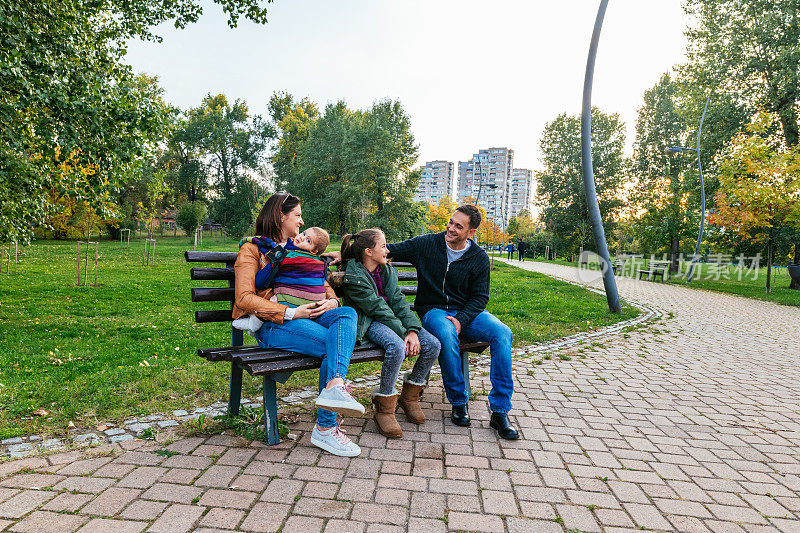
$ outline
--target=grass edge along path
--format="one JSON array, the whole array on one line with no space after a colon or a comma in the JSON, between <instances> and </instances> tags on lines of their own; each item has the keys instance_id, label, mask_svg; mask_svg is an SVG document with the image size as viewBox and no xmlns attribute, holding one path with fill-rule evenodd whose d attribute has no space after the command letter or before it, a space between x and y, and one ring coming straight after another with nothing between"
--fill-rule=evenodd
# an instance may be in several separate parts
<instances>
[{"instance_id":1,"label":"grass edge along path","mask_svg":"<svg viewBox=\"0 0 800 533\"><path fill-rule=\"evenodd\" d=\"M698 289L740 296L790 306L800 306L800 291L789 289L790 278L786 266L772 266L771 294L766 294L767 267L761 267L757 270L741 269L734 265L724 265L719 267L712 263L697 263L692 282L687 285L686 278L688 263L683 261L680 273L674 273L665 281L668 283ZM526 258L526 261L554 264L576 268L586 268L599 271L599 264L591 263L579 267L578 263L561 259L553 260L545 260L540 255L537 259ZM638 279L637 269L644 269L650 260L640 260L633 269L628 265L623 269L622 276Z\"/></svg>"},{"instance_id":2,"label":"grass edge along path","mask_svg":"<svg viewBox=\"0 0 800 533\"><path fill-rule=\"evenodd\" d=\"M99 287L77 287L76 245L71 242L38 242L24 250L18 275L0 277L0 439L26 435L64 436L70 421L79 427L91 427L102 422L117 422L131 417L207 405L228 399L229 364L210 363L196 356L197 348L229 345L231 328L224 324L194 324L194 311L216 305L190 302L189 288L201 284L191 282L183 254L188 247L186 237L158 239L155 267L141 267L143 242L133 240L129 249L121 249L118 242L100 242ZM512 328L517 346L550 340L635 317L638 311L628 306L622 316L611 315L602 296L555 279L495 262L489 309ZM279 393L317 383L318 371L297 372ZM237 243L229 239L207 239L203 250L234 251ZM350 379L379 371L380 362L351 366ZM243 394L249 397L260 397L260 380L246 375Z\"/></svg>"}]
</instances>

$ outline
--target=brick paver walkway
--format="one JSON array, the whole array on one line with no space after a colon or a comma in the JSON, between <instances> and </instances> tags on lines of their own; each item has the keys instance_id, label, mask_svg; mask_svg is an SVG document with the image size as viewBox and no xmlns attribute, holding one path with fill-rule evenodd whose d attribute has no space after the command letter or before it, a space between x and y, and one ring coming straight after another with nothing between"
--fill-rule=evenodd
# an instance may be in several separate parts
<instances>
[{"instance_id":1,"label":"brick paver walkway","mask_svg":"<svg viewBox=\"0 0 800 533\"><path fill-rule=\"evenodd\" d=\"M517 360L513 416L524 437L516 442L499 441L489 428L485 395L471 403L472 429L450 425L441 387L433 384L423 396L429 421L419 428L404 423L404 439L388 441L376 433L372 420L348 419L348 430L364 449L360 458L344 459L325 454L309 445L310 422L292 426L301 439L271 447L224 435L182 439L168 445L134 442L0 463L0 530L23 532L90 532L277 531L302 533L346 531L619 532L644 530L702 532L800 532L800 309L656 283L620 279L621 295L663 311L662 320L599 343L568 351L571 359ZM574 268L526 263L524 267L575 279ZM489 382L486 376L472 378L476 389Z\"/></svg>"}]
</instances>

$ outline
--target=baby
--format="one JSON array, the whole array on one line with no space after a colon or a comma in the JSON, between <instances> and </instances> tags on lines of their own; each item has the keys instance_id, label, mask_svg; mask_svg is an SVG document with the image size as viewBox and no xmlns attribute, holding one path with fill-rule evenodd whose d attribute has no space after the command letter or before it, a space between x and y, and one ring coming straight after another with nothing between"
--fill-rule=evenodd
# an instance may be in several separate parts
<instances>
[{"instance_id":1,"label":"baby","mask_svg":"<svg viewBox=\"0 0 800 533\"><path fill-rule=\"evenodd\" d=\"M329 235L326 230L319 227L311 227L293 239L288 239L286 249L291 250L295 248L301 251L304 251L314 255L319 255L323 253L329 245L330 241Z\"/></svg>"},{"instance_id":2,"label":"baby","mask_svg":"<svg viewBox=\"0 0 800 533\"><path fill-rule=\"evenodd\" d=\"M323 228L311 227L293 239L289 239L285 245L286 255L280 263L272 284L274 295L270 300L291 307L295 307L325 299L325 287L326 265L319 257L329 245L330 239L328 234ZM233 321L233 328L249 331L252 335L261 328L263 322L253 314ZM261 286L272 266L268 265L256 275L255 285L257 290L264 290L267 286Z\"/></svg>"}]
</instances>

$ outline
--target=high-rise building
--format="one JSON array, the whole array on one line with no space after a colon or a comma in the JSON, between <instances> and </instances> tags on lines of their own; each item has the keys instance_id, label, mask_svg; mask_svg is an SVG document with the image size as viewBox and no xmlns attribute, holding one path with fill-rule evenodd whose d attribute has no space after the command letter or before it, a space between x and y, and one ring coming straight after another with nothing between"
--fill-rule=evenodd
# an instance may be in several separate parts
<instances>
[{"instance_id":1,"label":"high-rise building","mask_svg":"<svg viewBox=\"0 0 800 533\"><path fill-rule=\"evenodd\" d=\"M471 196L473 201L485 209L488 217L496 223L501 224L509 219L509 206L512 168L514 151L505 147L496 147L479 150L469 161L459 162L458 185L458 201Z\"/></svg>"},{"instance_id":2,"label":"high-rise building","mask_svg":"<svg viewBox=\"0 0 800 533\"><path fill-rule=\"evenodd\" d=\"M456 185L453 162L439 160L427 162L421 170L421 176L419 186L415 195L415 201L423 201L434 204L438 203L441 198L446 197L454 201L456 192Z\"/></svg>"},{"instance_id":3,"label":"high-rise building","mask_svg":"<svg viewBox=\"0 0 800 533\"><path fill-rule=\"evenodd\" d=\"M510 189L509 208L509 218L516 217L522 210L527 209L530 213L532 209L531 203L534 195L533 171L519 168L513 168L512 172Z\"/></svg>"}]
</instances>

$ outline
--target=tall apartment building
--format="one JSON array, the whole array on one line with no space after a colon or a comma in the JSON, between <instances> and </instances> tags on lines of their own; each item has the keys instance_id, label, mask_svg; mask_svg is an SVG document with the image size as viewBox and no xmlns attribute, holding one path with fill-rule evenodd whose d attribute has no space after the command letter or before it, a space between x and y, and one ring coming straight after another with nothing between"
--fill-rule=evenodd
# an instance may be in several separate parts
<instances>
[{"instance_id":1,"label":"tall apartment building","mask_svg":"<svg viewBox=\"0 0 800 533\"><path fill-rule=\"evenodd\" d=\"M511 178L509 204L509 218L515 217L524 209L531 211L533 197L535 193L534 189L533 172L529 169L513 168Z\"/></svg>"},{"instance_id":2,"label":"tall apartment building","mask_svg":"<svg viewBox=\"0 0 800 533\"><path fill-rule=\"evenodd\" d=\"M471 196L481 207L486 208L487 216L498 224L507 223L510 217L509 204L511 193L513 161L514 151L505 147L495 147L479 150L469 161L459 162L458 183L458 201Z\"/></svg>"},{"instance_id":3,"label":"tall apartment building","mask_svg":"<svg viewBox=\"0 0 800 533\"><path fill-rule=\"evenodd\" d=\"M454 201L456 193L456 184L454 170L454 163L446 161L430 161L422 168L419 186L415 195L415 201L423 201L434 204L438 203L441 198L446 197Z\"/></svg>"}]
</instances>

